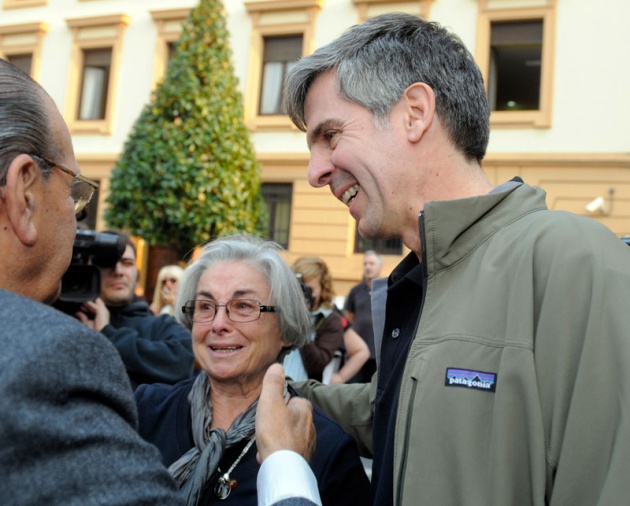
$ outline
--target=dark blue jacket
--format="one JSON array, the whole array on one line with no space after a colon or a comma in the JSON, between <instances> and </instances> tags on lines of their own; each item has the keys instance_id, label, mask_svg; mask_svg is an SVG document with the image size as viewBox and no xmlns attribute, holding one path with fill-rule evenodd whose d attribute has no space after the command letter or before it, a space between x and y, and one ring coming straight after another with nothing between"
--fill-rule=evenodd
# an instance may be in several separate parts
<instances>
[{"instance_id":1,"label":"dark blue jacket","mask_svg":"<svg viewBox=\"0 0 630 506\"><path fill-rule=\"evenodd\" d=\"M194 359L190 332L169 315L156 316L150 311L147 302L137 300L126 306L120 307L108 307L110 314L110 324L104 327L101 331L117 349L125 365L133 388L143 383L164 383L173 384L190 377L193 373Z\"/></svg>"},{"instance_id":2,"label":"dark blue jacket","mask_svg":"<svg viewBox=\"0 0 630 506\"><path fill-rule=\"evenodd\" d=\"M317 434L316 449L309 463L318 481L323 506L361 506L370 504L370 484L362 466L354 440L335 422L315 407L313 416ZM160 384L140 386L135 393L139 414L139 431L141 436L158 447L162 454L164 463L167 467L194 446L192 431L190 406L187 398L194 381L193 377L172 386ZM257 505L256 482L259 465L256 460L256 445L254 444L232 472L229 478L238 480L238 485L226 500L220 501L214 493L214 487L219 476L218 471L212 478L209 489L204 496L204 504ZM246 442L227 449L219 467L222 473L226 472L240 454Z\"/></svg>"}]
</instances>

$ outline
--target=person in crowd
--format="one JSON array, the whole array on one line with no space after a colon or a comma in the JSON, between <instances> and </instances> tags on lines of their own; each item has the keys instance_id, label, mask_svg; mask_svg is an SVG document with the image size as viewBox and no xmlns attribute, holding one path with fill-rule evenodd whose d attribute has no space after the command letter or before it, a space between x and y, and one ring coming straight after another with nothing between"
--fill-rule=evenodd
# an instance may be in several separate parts
<instances>
[{"instance_id":1,"label":"person in crowd","mask_svg":"<svg viewBox=\"0 0 630 506\"><path fill-rule=\"evenodd\" d=\"M256 504L257 449L254 434L255 417L264 374L271 365L282 360L284 354L307 343L310 330L310 319L301 288L294 274L281 257L281 249L276 243L243 236L229 236L212 242L205 246L198 259L187 267L181 281L177 305L177 317L191 331L195 356L202 369L198 375L174 385L142 385L135 392L139 413L139 433L161 450L164 463L184 492L188 504ZM318 439L310 464L319 484L322 503L328 505L364 504L369 501L369 482L361 463L355 442L337 425L315 408L313 417Z\"/></svg>"},{"instance_id":2,"label":"person in crowd","mask_svg":"<svg viewBox=\"0 0 630 506\"><path fill-rule=\"evenodd\" d=\"M382 266L382 258L375 250L369 250L364 253L363 260L363 277L362 282L356 285L351 289L345 302L344 309L345 314L352 323L357 333L362 337L369 347L369 358L364 365L358 374L351 379L352 382L370 382L372 376L376 370L376 364L372 318L371 297L371 284L372 280L380 277Z\"/></svg>"},{"instance_id":3,"label":"person in crowd","mask_svg":"<svg viewBox=\"0 0 630 506\"><path fill-rule=\"evenodd\" d=\"M442 26L404 13L380 15L343 33L339 38L295 63L286 80L286 108L293 122L305 132L311 155L307 178L314 187L328 187L357 221L359 233L366 239L399 237L411 251L384 281L371 282L377 368L371 384L324 385L311 381L297 388L354 434L364 453L373 453L373 500L376 505L461 504L508 504L565 505L622 504L630 494L630 418L626 412L630 406L630 311L630 251L608 228L589 218L547 209L544 190L527 185L519 177L494 187L481 168L489 137L489 111L482 77L473 57L458 37Z\"/></svg>"},{"instance_id":4,"label":"person in crowd","mask_svg":"<svg viewBox=\"0 0 630 506\"><path fill-rule=\"evenodd\" d=\"M153 314L157 315L166 314L174 317L175 309L175 302L177 298L178 283L183 273L183 269L178 265L168 265L161 268L158 274L153 300L149 308Z\"/></svg>"},{"instance_id":5,"label":"person in crowd","mask_svg":"<svg viewBox=\"0 0 630 506\"><path fill-rule=\"evenodd\" d=\"M328 384L341 384L350 381L362 368L369 358L370 354L368 346L353 328L352 324L340 310L333 303L333 310L339 314L342 320L343 336L342 347L334 353L333 359L325 368L323 374L322 382Z\"/></svg>"},{"instance_id":6,"label":"person in crowd","mask_svg":"<svg viewBox=\"0 0 630 506\"><path fill-rule=\"evenodd\" d=\"M156 316L151 312L147 303L139 299L135 294L139 274L136 262L136 247L128 235L120 231L107 231L124 239L126 247L121 259L112 268L101 268L101 296L94 301L85 302L77 316L83 323L104 334L118 350L127 369L133 389L143 383L163 383L174 384L193 375L194 361L189 331L177 322L174 317L164 314Z\"/></svg>"},{"instance_id":7,"label":"person in crowd","mask_svg":"<svg viewBox=\"0 0 630 506\"><path fill-rule=\"evenodd\" d=\"M305 286L311 300L307 301L310 306L312 324L309 341L299 349L294 350L285 357L283 364L287 375L295 381L310 379L322 381L324 370L333 359L334 355L342 347L344 330L341 316L333 307L333 297L332 278L325 262L319 257L306 256L297 259L293 265L293 270Z\"/></svg>"},{"instance_id":8,"label":"person in crowd","mask_svg":"<svg viewBox=\"0 0 630 506\"><path fill-rule=\"evenodd\" d=\"M2 257L0 264L0 348L0 495L3 505L175 505L184 504L176 485L160 461L159 452L136 433L137 415L127 375L118 354L109 341L72 318L46 305L54 302L60 294L62 276L70 264L77 225L75 214L81 212L90 200L97 185L80 174L68 129L49 95L31 78L5 60L0 59L0 250Z\"/></svg>"}]
</instances>

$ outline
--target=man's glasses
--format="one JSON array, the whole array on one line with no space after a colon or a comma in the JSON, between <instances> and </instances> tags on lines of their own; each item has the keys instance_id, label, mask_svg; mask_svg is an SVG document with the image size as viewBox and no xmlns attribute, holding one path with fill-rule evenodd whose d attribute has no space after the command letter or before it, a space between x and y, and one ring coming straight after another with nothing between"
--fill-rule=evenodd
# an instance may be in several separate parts
<instances>
[{"instance_id":1,"label":"man's glasses","mask_svg":"<svg viewBox=\"0 0 630 506\"><path fill-rule=\"evenodd\" d=\"M99 188L99 184L83 176L79 173L75 174L74 172L62 165L47 159L38 155L28 154L33 158L45 163L48 167L55 167L74 178L71 187L71 195L74 202L74 209L76 215L84 209L91 199L95 190Z\"/></svg>"},{"instance_id":2,"label":"man's glasses","mask_svg":"<svg viewBox=\"0 0 630 506\"><path fill-rule=\"evenodd\" d=\"M276 312L276 306L265 306L256 300L244 299L233 299L224 304L217 304L216 302L208 300L195 300L187 301L182 308L182 312L187 315L190 321L198 323L208 323L213 321L219 307L225 307L228 318L234 322L250 322L258 319L262 312Z\"/></svg>"}]
</instances>

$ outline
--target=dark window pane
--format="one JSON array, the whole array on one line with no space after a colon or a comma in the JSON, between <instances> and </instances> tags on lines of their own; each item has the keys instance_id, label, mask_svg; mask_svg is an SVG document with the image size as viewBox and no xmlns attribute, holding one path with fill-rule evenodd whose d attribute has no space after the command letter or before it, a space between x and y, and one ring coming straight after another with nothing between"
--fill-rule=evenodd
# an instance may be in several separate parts
<instances>
[{"instance_id":1,"label":"dark window pane","mask_svg":"<svg viewBox=\"0 0 630 506\"><path fill-rule=\"evenodd\" d=\"M292 184L278 183L262 183L262 189L263 197L268 209L269 221L268 239L273 240L285 248L288 248L292 199Z\"/></svg>"},{"instance_id":2,"label":"dark window pane","mask_svg":"<svg viewBox=\"0 0 630 506\"><path fill-rule=\"evenodd\" d=\"M491 24L491 36L489 84L489 97L492 110L502 111L525 110L538 110L540 106L541 69L543 20L529 20L528 21L496 22Z\"/></svg>"},{"instance_id":3,"label":"dark window pane","mask_svg":"<svg viewBox=\"0 0 630 506\"><path fill-rule=\"evenodd\" d=\"M362 238L358 231L358 227L355 226L355 242L354 253L363 253L369 250L373 250L382 255L398 255L402 254L402 241L400 238L371 240Z\"/></svg>"},{"instance_id":4,"label":"dark window pane","mask_svg":"<svg viewBox=\"0 0 630 506\"><path fill-rule=\"evenodd\" d=\"M19 68L25 73L30 75L32 66L32 54L23 54L19 55L13 55L7 56L7 60L14 65Z\"/></svg>"},{"instance_id":5,"label":"dark window pane","mask_svg":"<svg viewBox=\"0 0 630 506\"><path fill-rule=\"evenodd\" d=\"M271 115L286 114L283 105L284 79L292 64L299 59L302 53L302 43L303 37L300 35L265 37L264 44L263 61L259 115Z\"/></svg>"},{"instance_id":6,"label":"dark window pane","mask_svg":"<svg viewBox=\"0 0 630 506\"><path fill-rule=\"evenodd\" d=\"M174 41L172 42L168 42L167 45L167 59L168 57L167 63L171 60L175 53L177 47L177 43L178 42Z\"/></svg>"},{"instance_id":7,"label":"dark window pane","mask_svg":"<svg viewBox=\"0 0 630 506\"><path fill-rule=\"evenodd\" d=\"M83 68L80 92L80 99L78 115L78 119L85 120L96 120L105 118L108 91L108 87L112 53L111 47L106 49L83 50Z\"/></svg>"}]
</instances>

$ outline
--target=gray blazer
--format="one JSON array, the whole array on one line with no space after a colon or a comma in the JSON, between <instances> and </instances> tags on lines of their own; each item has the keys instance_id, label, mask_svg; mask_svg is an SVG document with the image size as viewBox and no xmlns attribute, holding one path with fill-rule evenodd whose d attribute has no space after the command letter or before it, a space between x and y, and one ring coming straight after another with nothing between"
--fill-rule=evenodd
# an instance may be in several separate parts
<instances>
[{"instance_id":1,"label":"gray blazer","mask_svg":"<svg viewBox=\"0 0 630 506\"><path fill-rule=\"evenodd\" d=\"M127 374L116 350L106 338L55 309L0 289L0 503L14 505L179 505L184 503L176 486L161 463L161 456L155 448L142 440L136 432L137 414Z\"/></svg>"}]
</instances>

